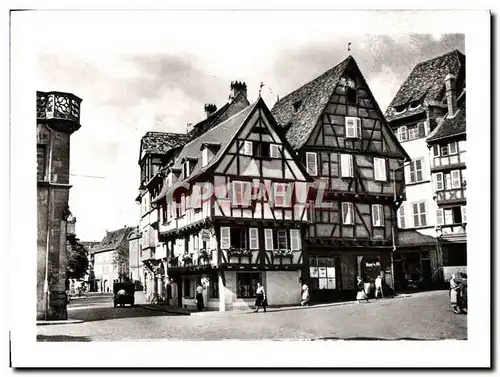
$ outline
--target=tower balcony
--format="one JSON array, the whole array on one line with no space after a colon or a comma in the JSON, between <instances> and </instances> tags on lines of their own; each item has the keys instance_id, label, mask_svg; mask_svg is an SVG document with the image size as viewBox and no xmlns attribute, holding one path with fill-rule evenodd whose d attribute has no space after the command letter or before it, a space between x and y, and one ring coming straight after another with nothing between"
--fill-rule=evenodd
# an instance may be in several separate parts
<instances>
[{"instance_id":1,"label":"tower balcony","mask_svg":"<svg viewBox=\"0 0 500 377\"><path fill-rule=\"evenodd\" d=\"M50 123L54 127L64 131L74 132L80 128L80 107L82 99L70 93L60 92L56 91L46 92L37 91L37 121Z\"/></svg>"}]
</instances>

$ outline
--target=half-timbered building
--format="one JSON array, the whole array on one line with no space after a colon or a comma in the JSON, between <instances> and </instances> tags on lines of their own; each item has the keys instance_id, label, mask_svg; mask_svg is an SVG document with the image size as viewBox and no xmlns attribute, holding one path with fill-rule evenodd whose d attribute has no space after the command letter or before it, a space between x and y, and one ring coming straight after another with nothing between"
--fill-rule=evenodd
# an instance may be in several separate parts
<instances>
[{"instance_id":1,"label":"half-timbered building","mask_svg":"<svg viewBox=\"0 0 500 377\"><path fill-rule=\"evenodd\" d=\"M398 170L408 156L387 124L354 58L350 56L338 65L284 97L275 104L272 114L286 133L286 138L298 155L310 176L314 177L316 193L311 208L311 222L304 233L308 257L304 261L304 278L309 284L312 300L329 300L353 295L358 274L368 280L382 274L387 287L393 287L391 266L396 208L403 199L404 184L402 171Z\"/></svg>"},{"instance_id":2,"label":"half-timbered building","mask_svg":"<svg viewBox=\"0 0 500 377\"><path fill-rule=\"evenodd\" d=\"M399 207L398 214L399 237L397 241L397 249L394 254L394 263L396 288L405 288L409 286L417 286L421 289L443 281L443 259L439 244L438 221L441 217L436 199L436 190L433 184L434 158L428 147L426 139L437 130L438 125L448 112L448 95L454 96L454 101L465 86L465 56L457 49L446 54L418 63L413 69L397 92L386 111L386 118L401 144L411 158L411 162L404 167L407 200ZM453 77L454 92L446 91L446 81ZM457 148L452 145L451 154L457 156ZM443 153L448 154L447 146Z\"/></svg>"},{"instance_id":3,"label":"half-timbered building","mask_svg":"<svg viewBox=\"0 0 500 377\"><path fill-rule=\"evenodd\" d=\"M300 300L301 274L304 259L302 242L308 218L307 201L307 173L294 153L263 100L259 98L255 103L216 125L185 145L173 164L167 167L164 188L154 200L160 209L159 238L167 247L167 272L170 288L169 296L171 304L190 307L195 306L195 286L204 284L204 299L206 307L223 311L252 306L255 299L257 281L264 285L270 305L298 304Z\"/></svg>"},{"instance_id":4,"label":"half-timbered building","mask_svg":"<svg viewBox=\"0 0 500 377\"><path fill-rule=\"evenodd\" d=\"M466 272L467 260L467 245L466 184L466 130L465 87L457 99L456 86L456 77L448 75L446 79L446 90L449 109L447 114L440 122L432 134L427 139L431 154L431 168L434 191L434 198L437 204L436 215L436 222L439 240L444 279L448 280L451 275L459 271Z\"/></svg>"}]
</instances>

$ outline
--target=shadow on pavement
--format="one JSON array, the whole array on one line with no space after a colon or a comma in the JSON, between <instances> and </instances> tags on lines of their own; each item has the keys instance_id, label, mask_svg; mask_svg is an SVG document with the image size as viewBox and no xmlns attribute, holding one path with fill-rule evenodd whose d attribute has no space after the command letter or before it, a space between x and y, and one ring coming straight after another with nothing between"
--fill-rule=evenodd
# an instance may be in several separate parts
<instances>
[{"instance_id":1,"label":"shadow on pavement","mask_svg":"<svg viewBox=\"0 0 500 377\"><path fill-rule=\"evenodd\" d=\"M72 319L82 320L85 322L106 320L113 319L160 316L168 316L183 315L176 313L168 313L163 311L153 310L146 310L137 306L132 307L128 306L123 307L111 308L110 307L100 308L93 308L86 310L72 310L69 316Z\"/></svg>"},{"instance_id":2,"label":"shadow on pavement","mask_svg":"<svg viewBox=\"0 0 500 377\"><path fill-rule=\"evenodd\" d=\"M68 341L83 342L89 342L90 338L82 336L57 335L37 335L37 341L42 342L64 342Z\"/></svg>"}]
</instances>

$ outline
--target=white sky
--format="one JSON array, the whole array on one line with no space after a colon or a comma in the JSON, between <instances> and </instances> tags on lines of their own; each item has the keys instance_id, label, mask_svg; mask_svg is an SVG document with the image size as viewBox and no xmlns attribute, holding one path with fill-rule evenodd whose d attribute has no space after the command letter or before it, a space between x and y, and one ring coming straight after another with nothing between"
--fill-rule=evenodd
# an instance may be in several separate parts
<instances>
[{"instance_id":1,"label":"white sky","mask_svg":"<svg viewBox=\"0 0 500 377\"><path fill-rule=\"evenodd\" d=\"M138 158L140 139L147 130L184 132L187 122L196 123L204 117L203 106L207 101L222 106L227 100L230 81L238 79L247 82L250 102L256 99L261 80L268 85L262 95L270 109L278 96L283 96L337 64L347 56L347 43L352 42L351 51L383 111L415 64L457 48L465 52L464 35L439 33L427 34L409 34L410 29L397 17L390 19L403 24L396 34L365 35L341 32L331 24L338 16L331 12L308 12L148 11L36 11L12 16L25 32L17 41L14 31L12 41L33 49L37 60L36 89L44 91L54 90L71 92L83 99L81 111L82 128L73 134L71 142L71 180L70 208L77 218L77 234L83 240L101 240L107 230L136 225L139 220L139 206L135 203L139 182ZM381 23L389 18L381 16Z\"/></svg>"}]
</instances>

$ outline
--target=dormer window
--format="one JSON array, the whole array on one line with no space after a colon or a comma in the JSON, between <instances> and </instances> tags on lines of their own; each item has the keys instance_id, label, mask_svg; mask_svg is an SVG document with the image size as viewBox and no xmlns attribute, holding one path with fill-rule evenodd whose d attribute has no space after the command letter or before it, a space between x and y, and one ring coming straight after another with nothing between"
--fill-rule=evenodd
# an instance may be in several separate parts
<instances>
[{"instance_id":1,"label":"dormer window","mask_svg":"<svg viewBox=\"0 0 500 377\"><path fill-rule=\"evenodd\" d=\"M300 109L302 102L301 100L297 101L293 103L294 112L296 112Z\"/></svg>"},{"instance_id":2,"label":"dormer window","mask_svg":"<svg viewBox=\"0 0 500 377\"><path fill-rule=\"evenodd\" d=\"M394 108L394 112L397 114L404 112L406 110L406 106L403 104L404 105L399 105L392 107Z\"/></svg>"},{"instance_id":3,"label":"dormer window","mask_svg":"<svg viewBox=\"0 0 500 377\"><path fill-rule=\"evenodd\" d=\"M419 100L415 101L411 101L408 107L409 110L412 110L417 108L421 106L421 104Z\"/></svg>"},{"instance_id":4,"label":"dormer window","mask_svg":"<svg viewBox=\"0 0 500 377\"><path fill-rule=\"evenodd\" d=\"M350 104L357 104L357 91L355 88L347 87L346 89L346 93L347 103Z\"/></svg>"}]
</instances>

